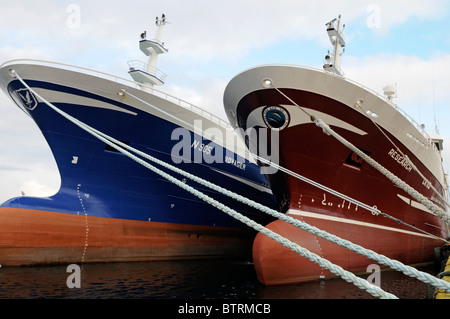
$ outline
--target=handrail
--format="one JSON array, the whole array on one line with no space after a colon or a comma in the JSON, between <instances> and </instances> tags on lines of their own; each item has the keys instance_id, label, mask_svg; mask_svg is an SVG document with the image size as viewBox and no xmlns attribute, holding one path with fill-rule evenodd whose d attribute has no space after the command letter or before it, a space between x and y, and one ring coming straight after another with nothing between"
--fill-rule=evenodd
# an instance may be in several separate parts
<instances>
[{"instance_id":1,"label":"handrail","mask_svg":"<svg viewBox=\"0 0 450 319\"><path fill-rule=\"evenodd\" d=\"M141 71L147 73L148 73L153 76L154 76L164 82L167 77L167 75L159 69L155 67L150 67L149 69L149 65L147 63L137 60L132 60L127 62L129 67L130 72L131 71Z\"/></svg>"},{"instance_id":2,"label":"handrail","mask_svg":"<svg viewBox=\"0 0 450 319\"><path fill-rule=\"evenodd\" d=\"M36 59L16 59L7 61L0 65L0 69L12 64L22 63L39 65L58 66L70 71L82 71L82 73L107 79L121 84L128 85L140 90L144 86L147 92L164 99L179 106L189 110L198 114L205 118L210 120L228 130L232 130L232 126L226 121L204 109L191 103L159 90L153 88L153 87L143 84L118 76L108 73L84 67L77 66L60 62L49 61Z\"/></svg>"},{"instance_id":3,"label":"handrail","mask_svg":"<svg viewBox=\"0 0 450 319\"><path fill-rule=\"evenodd\" d=\"M430 147L436 151L440 151L436 147L427 131L425 131L424 127L415 121L408 113L395 103L389 100L384 96L372 89L362 84L348 78L319 69L309 68L309 69L332 75L342 79L343 80L353 84L373 94L389 104L406 118L428 142L428 145L425 145L426 148ZM418 141L422 144L424 143Z\"/></svg>"},{"instance_id":4,"label":"handrail","mask_svg":"<svg viewBox=\"0 0 450 319\"><path fill-rule=\"evenodd\" d=\"M385 96L384 96L372 89L362 84L348 78L323 70L313 68L303 67L301 68L307 68L311 70L317 71L335 76L355 85L375 95L381 99L389 104L397 110L412 124L416 127L416 128L429 142L431 145L431 138L421 125L416 122L409 114L396 104L391 101L387 100Z\"/></svg>"},{"instance_id":5,"label":"handrail","mask_svg":"<svg viewBox=\"0 0 450 319\"><path fill-rule=\"evenodd\" d=\"M10 64L21 62L32 64L44 64L62 66L73 69L76 71L82 71L87 74L98 76L120 83L133 86L135 89L141 89L144 85L147 91L168 101L190 110L204 117L229 130L233 129L229 123L208 111L191 103L164 92L157 90L150 86L147 86L125 78L108 73L84 67L77 66L59 62L34 59L15 59L3 63L0 67L1 68ZM431 138L427 132L405 111L395 104L387 100L383 95L364 85L348 78L323 70L311 67L286 64L276 64L276 65L300 68L318 72L336 77L353 84L371 93L390 104L404 116L427 140L429 144L432 148L435 148Z\"/></svg>"},{"instance_id":6,"label":"handrail","mask_svg":"<svg viewBox=\"0 0 450 319\"><path fill-rule=\"evenodd\" d=\"M309 67L299 66L303 68L331 75L353 84L373 94L384 101L391 105L391 106L405 117L428 142L428 145L425 145L419 140L415 136L408 132L407 136L413 139L420 144L426 148L431 147L435 152L440 153L439 149L437 148L430 135L425 130L423 126L419 124L404 110L396 104L389 100L384 96L372 89L362 84L350 79L340 75L332 73L327 71Z\"/></svg>"},{"instance_id":7,"label":"handrail","mask_svg":"<svg viewBox=\"0 0 450 319\"><path fill-rule=\"evenodd\" d=\"M266 64L260 66L280 66L300 68L325 74L336 77L353 84L371 93L384 101L388 103L402 114L422 135L426 139L428 140L429 144L434 145L431 142L431 138L428 133L424 130L422 126L415 121L409 114L397 105L391 101L388 101L385 96L384 96L372 89L362 84L350 79L340 75L331 72L316 68L307 66L288 64Z\"/></svg>"}]
</instances>

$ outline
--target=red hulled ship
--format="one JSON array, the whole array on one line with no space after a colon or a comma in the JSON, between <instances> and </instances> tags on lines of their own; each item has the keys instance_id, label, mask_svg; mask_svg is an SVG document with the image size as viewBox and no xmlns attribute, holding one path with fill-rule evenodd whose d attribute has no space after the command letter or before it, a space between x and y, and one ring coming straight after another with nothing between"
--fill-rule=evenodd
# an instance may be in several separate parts
<instances>
[{"instance_id":1,"label":"red hulled ship","mask_svg":"<svg viewBox=\"0 0 450 319\"><path fill-rule=\"evenodd\" d=\"M385 176L355 152L317 126L315 121L319 119L326 123L331 129L436 205L443 213L447 215L447 179L442 166L442 138L428 134L392 102L394 92L392 85L385 88L385 96L380 95L344 77L340 68L341 49L345 46L340 18L326 24L329 37L334 47L334 54L327 54L323 70L283 65L265 65L246 70L231 80L224 93L224 105L231 124L243 132L248 147L252 148L249 129L257 129L258 134L271 133L271 161L276 157L280 166L378 210L384 214L374 213L349 200L344 199L336 193L326 191L283 171L268 170L266 175L281 211L295 218L381 254L408 264L431 261L435 249L450 237L448 225L440 216ZM295 283L331 277L331 273L262 234L258 234L253 245L253 256L258 279L265 285ZM365 272L368 266L375 262L342 247L278 220L270 223L267 227L348 271Z\"/></svg>"}]
</instances>

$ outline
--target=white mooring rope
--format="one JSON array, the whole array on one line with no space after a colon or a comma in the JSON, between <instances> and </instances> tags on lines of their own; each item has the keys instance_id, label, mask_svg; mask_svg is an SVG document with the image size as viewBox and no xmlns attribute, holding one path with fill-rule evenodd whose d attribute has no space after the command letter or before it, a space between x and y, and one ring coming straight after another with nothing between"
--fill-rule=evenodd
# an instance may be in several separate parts
<instances>
[{"instance_id":1,"label":"white mooring rope","mask_svg":"<svg viewBox=\"0 0 450 319\"><path fill-rule=\"evenodd\" d=\"M122 148L122 146L154 162L172 170L201 184L207 186L244 203L288 222L294 225L340 245L379 262L392 268L403 272L406 274L445 290L450 291L450 285L446 282L436 278L428 274L419 272L412 267L406 266L397 261L393 261L386 257L378 254L333 235L327 233L291 217L280 213L248 199L181 170L140 151L132 148L104 134L81 122L60 110L31 89L17 73L12 70L14 75L19 79L21 83L51 108L81 128L137 162L158 174L166 178L180 187L249 226L275 240L283 245L325 268L337 275L363 289L375 296L383 298L397 298L394 296L385 292L380 289L346 271L340 267L294 243L273 232L215 200L189 186L166 173L156 168Z\"/></svg>"},{"instance_id":2,"label":"white mooring rope","mask_svg":"<svg viewBox=\"0 0 450 319\"><path fill-rule=\"evenodd\" d=\"M112 142L141 156L172 171L190 179L199 184L205 186L231 198L263 212L274 217L284 221L294 226L309 232L352 251L398 271L441 289L444 289L450 292L450 284L427 273L421 272L414 268L406 265L398 261L394 260L334 235L292 217L284 214L224 188L180 169L169 164L152 156L131 147L92 128L90 129Z\"/></svg>"},{"instance_id":3,"label":"white mooring rope","mask_svg":"<svg viewBox=\"0 0 450 319\"><path fill-rule=\"evenodd\" d=\"M421 272L414 268L403 264L401 262L394 260L346 240L326 232L299 220L286 215L242 196L182 170L156 158L133 148L92 128L91 129L114 143L135 153L151 161L177 173L211 189L270 215L311 233L366 257L395 270L400 271L407 275L418 279L433 286L450 291L450 284L431 275L424 272ZM145 101L138 99L142 102ZM444 239L436 238L442 240Z\"/></svg>"},{"instance_id":4,"label":"white mooring rope","mask_svg":"<svg viewBox=\"0 0 450 319\"><path fill-rule=\"evenodd\" d=\"M359 107L363 112L363 113L385 137L397 151L397 152L401 154L411 166L424 181L433 191L440 199L444 204L446 206L450 208L450 205L447 199L444 198L441 194L433 185L422 173L415 165L409 157L400 150L400 149L383 130L380 126L372 117L368 115L367 111L364 109L360 103L357 103L357 107Z\"/></svg>"},{"instance_id":5,"label":"white mooring rope","mask_svg":"<svg viewBox=\"0 0 450 319\"><path fill-rule=\"evenodd\" d=\"M395 221L396 222L418 231L429 236L433 237L446 243L450 243L446 240L438 237L415 226L408 224L401 220L381 211L375 207L370 206L346 195L312 180L275 163L271 162L266 159L247 150L244 150L238 147L239 150L244 151L246 155L250 155L261 162L285 173L293 177L309 184L358 206L367 210L372 213ZM173 115L168 113L161 109L145 101L123 89L119 90L124 94L132 97L142 103L158 111L163 113L197 131L199 131L206 136L206 131L196 127L193 125L184 121ZM309 115L309 114L301 108L300 109ZM224 143L223 139L221 142Z\"/></svg>"},{"instance_id":6,"label":"white mooring rope","mask_svg":"<svg viewBox=\"0 0 450 319\"><path fill-rule=\"evenodd\" d=\"M407 193L417 200L445 222L450 225L450 216L435 204L429 200L419 192L395 175L381 165L337 133L330 128L327 124L320 119L317 119L313 116L309 114L300 106L279 89L274 86L271 80L271 86L283 96L304 112L309 115L311 122L313 122L324 131L324 133L332 136L345 146L351 150L390 180Z\"/></svg>"},{"instance_id":7,"label":"white mooring rope","mask_svg":"<svg viewBox=\"0 0 450 319\"><path fill-rule=\"evenodd\" d=\"M321 127L324 131L332 136L355 153L364 160L398 186L404 191L416 199L425 206L433 213L444 221L450 225L450 217L439 207L413 188L399 178L363 152L330 128L329 126L320 119L317 119L315 122L317 126Z\"/></svg>"},{"instance_id":8,"label":"white mooring rope","mask_svg":"<svg viewBox=\"0 0 450 319\"><path fill-rule=\"evenodd\" d=\"M354 275L353 273L346 271L341 267L333 264L329 261L286 239L276 233L253 221L232 209L208 196L179 180L160 170L96 133L87 125L82 123L53 105L29 87L23 79L13 69L11 72L22 84L46 104L58 113L85 131L99 139L155 173L165 178L176 185L231 216L257 231L275 240L281 244L313 262L318 264L323 268L327 269L336 275L364 290L376 297L387 299L397 299L397 297L384 291L380 288L371 284L367 281Z\"/></svg>"}]
</instances>

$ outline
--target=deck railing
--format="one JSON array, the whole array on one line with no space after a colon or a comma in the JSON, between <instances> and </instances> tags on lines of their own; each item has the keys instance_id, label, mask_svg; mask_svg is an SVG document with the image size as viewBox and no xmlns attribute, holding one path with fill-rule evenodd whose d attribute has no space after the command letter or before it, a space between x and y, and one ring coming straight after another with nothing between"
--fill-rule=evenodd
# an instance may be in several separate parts
<instances>
[{"instance_id":1,"label":"deck railing","mask_svg":"<svg viewBox=\"0 0 450 319\"><path fill-rule=\"evenodd\" d=\"M104 72L84 67L76 66L64 63L50 61L31 59L16 59L3 63L0 67L0 69L9 65L24 63L22 64L31 64L62 68L66 70L79 72L90 75L95 76L139 89L146 84L141 84L131 80ZM228 130L232 130L231 125L226 121L204 109L172 95L146 85L146 91L152 94L191 111L196 113Z\"/></svg>"}]
</instances>

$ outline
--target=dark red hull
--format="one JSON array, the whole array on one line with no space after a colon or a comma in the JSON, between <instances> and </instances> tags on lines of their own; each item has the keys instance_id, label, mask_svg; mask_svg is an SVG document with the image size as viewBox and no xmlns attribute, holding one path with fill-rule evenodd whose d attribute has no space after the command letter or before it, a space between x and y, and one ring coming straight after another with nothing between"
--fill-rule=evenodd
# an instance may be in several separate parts
<instances>
[{"instance_id":1,"label":"dark red hull","mask_svg":"<svg viewBox=\"0 0 450 319\"><path fill-rule=\"evenodd\" d=\"M412 151L387 130L375 125L369 116L356 109L324 95L298 89L280 89L290 100L274 89L255 90L240 98L235 110L238 126L248 130L247 123L256 123L258 118L263 118L267 107L274 106L285 114L287 123L279 131L279 162L281 166L377 209L403 222L401 223L373 213L339 197L282 172L266 175L277 199L281 210L312 225L357 244L407 264L431 261L434 247L442 245L442 239L448 239L448 229L444 222L345 146L306 118L301 107L329 123L332 129L394 174L445 210L443 203L419 174L405 162L396 147L409 157L431 184L444 196L443 184L415 155ZM330 277L331 273L325 270L263 235L258 234L253 245L253 256L259 280L266 285L296 283ZM267 227L351 272L365 272L368 265L375 262L281 221L275 221ZM257 71L260 78L264 72Z\"/></svg>"},{"instance_id":2,"label":"dark red hull","mask_svg":"<svg viewBox=\"0 0 450 319\"><path fill-rule=\"evenodd\" d=\"M299 219L318 228L362 246L393 259L398 260L406 264L413 264L432 261L434 248L443 243L411 232L398 233L394 230L360 225L349 225L343 222L330 221L313 218L294 216ZM253 258L258 280L265 285L274 285L298 283L325 279L335 277L334 274L260 233L255 238L253 249ZM348 249L321 238L282 221L275 221L265 227L296 243L314 253L351 272L362 273L367 272L367 266L378 263Z\"/></svg>"}]
</instances>

